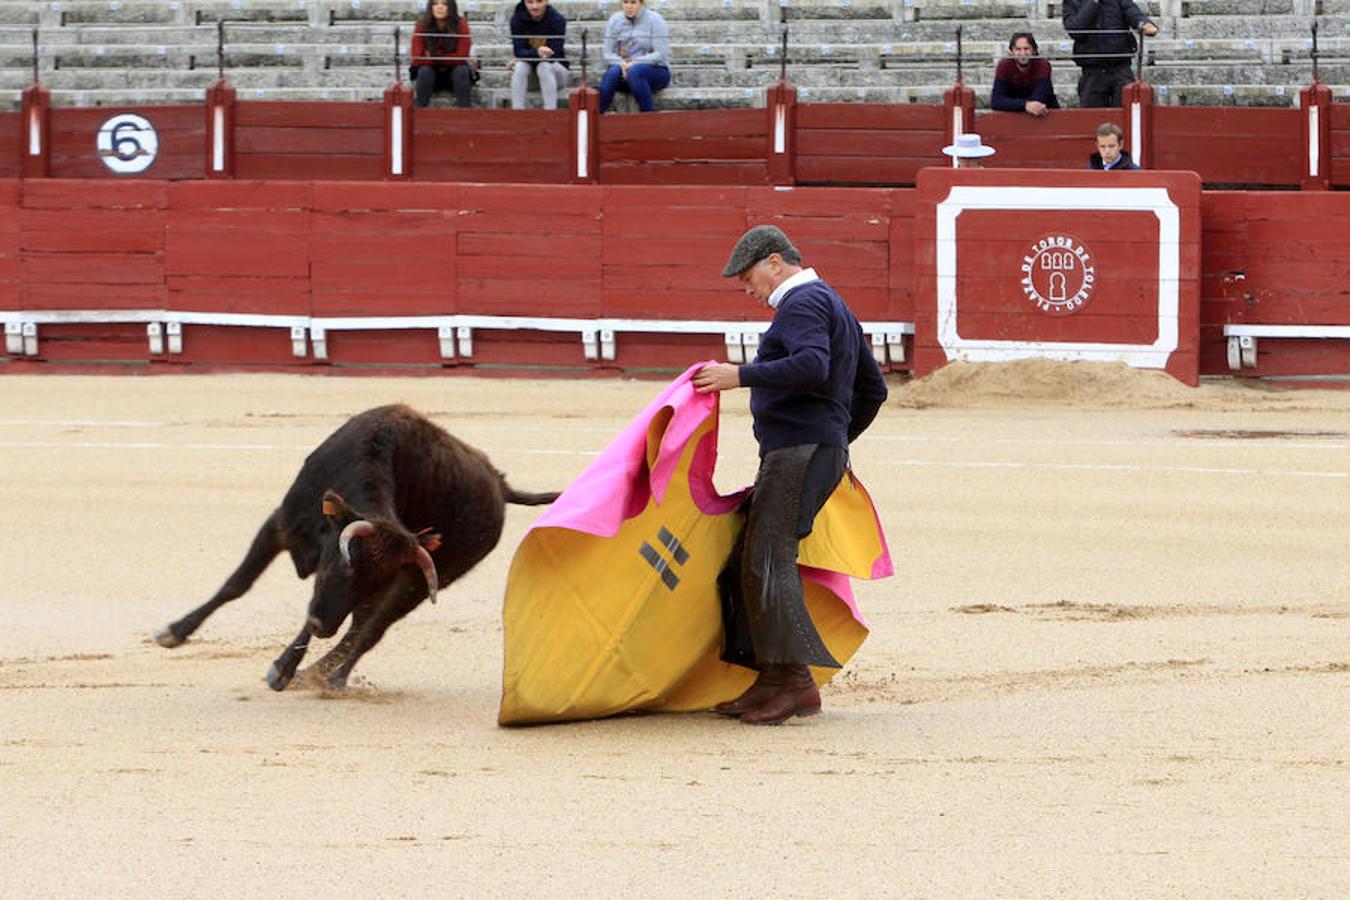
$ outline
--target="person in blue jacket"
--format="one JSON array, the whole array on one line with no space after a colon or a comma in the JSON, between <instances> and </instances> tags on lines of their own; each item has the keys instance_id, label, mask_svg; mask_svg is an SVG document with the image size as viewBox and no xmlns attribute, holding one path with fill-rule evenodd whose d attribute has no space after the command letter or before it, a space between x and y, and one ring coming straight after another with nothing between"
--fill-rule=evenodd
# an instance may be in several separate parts
<instances>
[{"instance_id":1,"label":"person in blue jacket","mask_svg":"<svg viewBox=\"0 0 1350 900\"><path fill-rule=\"evenodd\" d=\"M722 660L758 669L758 679L742 696L718 705L714 710L750 724L773 724L820 712L820 697L809 666L839 667L807 612L797 562L798 542L812 531L814 519L848 468L848 446L871 424L887 395L885 382L859 321L841 297L811 268L803 267L800 253L780 229L763 224L747 231L737 242L722 274L739 280L748 295L774 309L773 321L761 337L755 361L746 365L708 364L694 374L692 384L702 393L747 387L760 460L744 530L719 583L723 593L726 639Z\"/></svg>"},{"instance_id":2,"label":"person in blue jacket","mask_svg":"<svg viewBox=\"0 0 1350 900\"><path fill-rule=\"evenodd\" d=\"M527 109L527 95L531 72L537 75L543 107L547 109L557 109L559 89L566 86L569 78L569 65L565 53L566 18L549 4L549 0L519 0L509 23L514 55L510 63L512 68L511 99L513 109Z\"/></svg>"}]
</instances>

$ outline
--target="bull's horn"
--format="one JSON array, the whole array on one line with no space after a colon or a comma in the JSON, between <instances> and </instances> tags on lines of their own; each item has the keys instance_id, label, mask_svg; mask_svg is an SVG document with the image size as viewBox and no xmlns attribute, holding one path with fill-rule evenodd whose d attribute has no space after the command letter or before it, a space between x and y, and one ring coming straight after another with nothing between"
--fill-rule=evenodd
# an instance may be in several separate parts
<instances>
[{"instance_id":1,"label":"bull's horn","mask_svg":"<svg viewBox=\"0 0 1350 900\"><path fill-rule=\"evenodd\" d=\"M347 565L351 566L350 541L354 538L368 536L376 532L373 524L365 520L356 520L344 527L339 537L339 547L342 557Z\"/></svg>"},{"instance_id":2,"label":"bull's horn","mask_svg":"<svg viewBox=\"0 0 1350 900\"><path fill-rule=\"evenodd\" d=\"M417 549L417 562L427 581L428 596L431 603L435 604L439 583L439 576L434 563L429 553L419 545Z\"/></svg>"}]
</instances>

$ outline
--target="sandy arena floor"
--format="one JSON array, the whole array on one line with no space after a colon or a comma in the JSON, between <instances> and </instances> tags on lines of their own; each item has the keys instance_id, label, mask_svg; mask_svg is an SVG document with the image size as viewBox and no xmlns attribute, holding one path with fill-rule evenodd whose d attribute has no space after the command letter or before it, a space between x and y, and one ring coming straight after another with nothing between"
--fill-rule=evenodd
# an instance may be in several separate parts
<instances>
[{"instance_id":1,"label":"sandy arena floor","mask_svg":"<svg viewBox=\"0 0 1350 900\"><path fill-rule=\"evenodd\" d=\"M952 368L943 377L900 389L852 454L884 517L899 575L857 588L874 633L824 695L825 715L759 729L709 715L650 716L509 731L494 725L500 683L502 586L513 549L536 510L512 507L501 546L478 569L402 622L361 663L345 696L267 689L262 675L301 622L309 590L280 559L250 594L215 615L189 644L169 652L147 640L152 631L207 599L232 568L312 447L357 409L405 400L487 452L520 489L560 489L660 387L656 382L350 378L259 375L127 377L8 376L0 380L0 460L7 522L0 529L0 892L6 897L401 896L691 897L986 896L1350 897L1350 391L1276 394L1231 383L1190 390L1140 373L1043 364L998 369ZM718 483L726 491L750 481L755 462L743 392L725 398Z\"/></svg>"}]
</instances>

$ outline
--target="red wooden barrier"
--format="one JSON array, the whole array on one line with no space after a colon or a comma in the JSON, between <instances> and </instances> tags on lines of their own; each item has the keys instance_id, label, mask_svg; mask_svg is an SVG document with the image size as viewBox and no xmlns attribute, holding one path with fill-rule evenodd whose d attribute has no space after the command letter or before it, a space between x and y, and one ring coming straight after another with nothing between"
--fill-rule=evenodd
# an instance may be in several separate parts
<instances>
[{"instance_id":1,"label":"red wooden barrier","mask_svg":"<svg viewBox=\"0 0 1350 900\"><path fill-rule=\"evenodd\" d=\"M914 190L689 186L685 187L443 184L408 182L159 181L141 180L36 179L0 181L0 313L9 320L61 310L165 311L184 320L183 353L149 352L144 318L119 323L41 324L40 359L156 361L229 366L291 366L323 363L389 366L502 365L669 367L723 352L719 335L618 335L615 362L584 361L578 336L478 327L469 359L448 355L434 328L342 327L342 318L479 316L763 322L767 315L718 274L734 237L752 223L779 223L867 322L917 322L915 247L932 241L930 225L916 230ZM1215 192L1204 194L1199 328L1200 372L1228 373L1224 324L1350 326L1350 308L1342 301L1350 254L1332 224L1350 214L1350 194L1314 192ZM1350 341L1262 338L1255 374L1350 373ZM1018 217L981 223L973 215L965 220L991 260L1020 226ZM1009 305L1001 283L964 308L977 328L996 327ZM1032 184L1049 177L1100 187L1101 173L989 170L988 177ZM1127 291L1146 292L1155 262L1145 259L1115 281ZM325 356L293 343L291 320L326 336ZM1118 256L1117 237L1106 233L1090 240L1104 265ZM1088 315L1086 325L1053 323L1054 336L1086 339L1096 333ZM1054 221L1080 237L1096 224L1070 211ZM1157 172L1111 178L1110 184L1150 184ZM1135 234L1155 227L1145 221L1128 223ZM975 282L1004 274L970 271Z\"/></svg>"},{"instance_id":2,"label":"red wooden barrier","mask_svg":"<svg viewBox=\"0 0 1350 900\"><path fill-rule=\"evenodd\" d=\"M1158 106L1153 109L1153 161L1146 163L1150 169L1178 169L1198 172L1204 184L1301 185L1304 162L1302 157L1301 116L1299 110L1246 107L1208 108Z\"/></svg>"},{"instance_id":3,"label":"red wooden barrier","mask_svg":"<svg viewBox=\"0 0 1350 900\"><path fill-rule=\"evenodd\" d=\"M132 112L100 107L77 108L55 107L50 110L50 177L92 179L133 176L166 180L200 178L205 175L203 152L206 136L202 105L174 105L145 108Z\"/></svg>"},{"instance_id":4,"label":"red wooden barrier","mask_svg":"<svg viewBox=\"0 0 1350 900\"><path fill-rule=\"evenodd\" d=\"M994 147L998 153L985 161L985 168L1041 168L1086 169L1090 155L1096 150L1095 131L1104 122L1111 122L1124 128L1126 120L1123 110L1113 109L1065 109L1053 111L1044 117L1031 116L1024 113L990 112L978 115L975 120L975 129L981 136L982 142Z\"/></svg>"},{"instance_id":5,"label":"red wooden barrier","mask_svg":"<svg viewBox=\"0 0 1350 900\"><path fill-rule=\"evenodd\" d=\"M569 116L566 110L513 110L426 108L413 110L413 176L415 180L436 181L567 184L569 180Z\"/></svg>"},{"instance_id":6,"label":"red wooden barrier","mask_svg":"<svg viewBox=\"0 0 1350 900\"><path fill-rule=\"evenodd\" d=\"M419 181L526 183L692 184L892 186L912 184L920 167L945 162L940 153L956 127L978 131L999 151L990 168L1080 166L1091 150L1093 128L1102 121L1118 122L1134 147L1132 110L1060 110L1043 119L1004 113L974 114L969 88L953 88L942 105L785 104L781 135L776 107L791 85L771 90L769 109L700 110L588 117L588 173L579 178L574 143L578 119L569 111L407 108L407 88L393 88L387 103L233 101L233 91L222 82L209 88L205 104L126 109L50 108L43 88L26 89L22 113L0 113L0 177L146 178L179 179L210 177L357 180L410 176ZM1129 87L1126 100L1142 97L1139 119L1147 169L1196 170L1206 184L1317 187L1350 184L1350 114L1318 85L1303 93L1302 109L1151 106L1147 84ZM1315 107L1329 165L1322 175L1309 177L1308 110ZM412 160L402 173L393 171L393 105L402 110L403 148ZM27 154L33 118L40 154Z\"/></svg>"},{"instance_id":7,"label":"red wooden barrier","mask_svg":"<svg viewBox=\"0 0 1350 900\"><path fill-rule=\"evenodd\" d=\"M1203 372L1227 373L1222 328L1227 323L1274 325L1319 325L1350 326L1350 305L1344 301L1344 286L1350 277L1350 246L1331 223L1341 221L1350 207L1344 194L1308 192L1297 195L1257 192L1206 193L1202 203L1204 226L1204 277L1202 311L1202 337L1206 351ZM1350 373L1350 340L1263 339L1252 374L1269 375Z\"/></svg>"},{"instance_id":8,"label":"red wooden barrier","mask_svg":"<svg viewBox=\"0 0 1350 900\"><path fill-rule=\"evenodd\" d=\"M881 185L912 184L919 169L942 160L941 148L947 144L946 135L947 122L941 106L925 105L800 104L797 111L797 183L805 185Z\"/></svg>"},{"instance_id":9,"label":"red wooden barrier","mask_svg":"<svg viewBox=\"0 0 1350 900\"><path fill-rule=\"evenodd\" d=\"M1330 174L1331 184L1336 187L1350 187L1350 104L1334 104L1329 107L1330 135Z\"/></svg>"},{"instance_id":10,"label":"red wooden barrier","mask_svg":"<svg viewBox=\"0 0 1350 900\"><path fill-rule=\"evenodd\" d=\"M20 289L22 278L20 263L20 218L21 201L20 182L16 180L0 180L0 309L21 310Z\"/></svg>"},{"instance_id":11,"label":"red wooden barrier","mask_svg":"<svg viewBox=\"0 0 1350 900\"><path fill-rule=\"evenodd\" d=\"M384 176L385 126L383 106L369 103L240 101L233 105L234 121L235 176L244 179L328 179L378 180Z\"/></svg>"},{"instance_id":12,"label":"red wooden barrier","mask_svg":"<svg viewBox=\"0 0 1350 900\"><path fill-rule=\"evenodd\" d=\"M20 161L21 145L20 141L21 131L21 113L14 111L0 111L0 179L15 178L21 174Z\"/></svg>"},{"instance_id":13,"label":"red wooden barrier","mask_svg":"<svg viewBox=\"0 0 1350 900\"><path fill-rule=\"evenodd\" d=\"M593 318L603 314L604 302L602 271L609 252L603 231L605 192L599 188L587 186L464 185L461 192L455 245L456 263L454 311L478 314Z\"/></svg>"},{"instance_id":14,"label":"red wooden barrier","mask_svg":"<svg viewBox=\"0 0 1350 900\"><path fill-rule=\"evenodd\" d=\"M610 184L764 184L768 181L767 156L768 134L764 111L752 109L730 109L656 113L645 115L608 115L599 117L604 126L599 129L600 182Z\"/></svg>"}]
</instances>

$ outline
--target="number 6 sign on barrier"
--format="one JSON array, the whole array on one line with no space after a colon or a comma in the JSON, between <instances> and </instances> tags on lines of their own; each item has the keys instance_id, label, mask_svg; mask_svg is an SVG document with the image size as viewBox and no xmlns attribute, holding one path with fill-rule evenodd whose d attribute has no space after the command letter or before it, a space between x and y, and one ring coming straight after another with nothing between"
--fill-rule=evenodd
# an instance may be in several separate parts
<instances>
[{"instance_id":1,"label":"number 6 sign on barrier","mask_svg":"<svg viewBox=\"0 0 1350 900\"><path fill-rule=\"evenodd\" d=\"M105 121L98 131L96 143L99 159L112 171L119 174L135 174L145 171L154 163L158 150L158 136L152 124L141 116L130 114L120 114Z\"/></svg>"}]
</instances>

